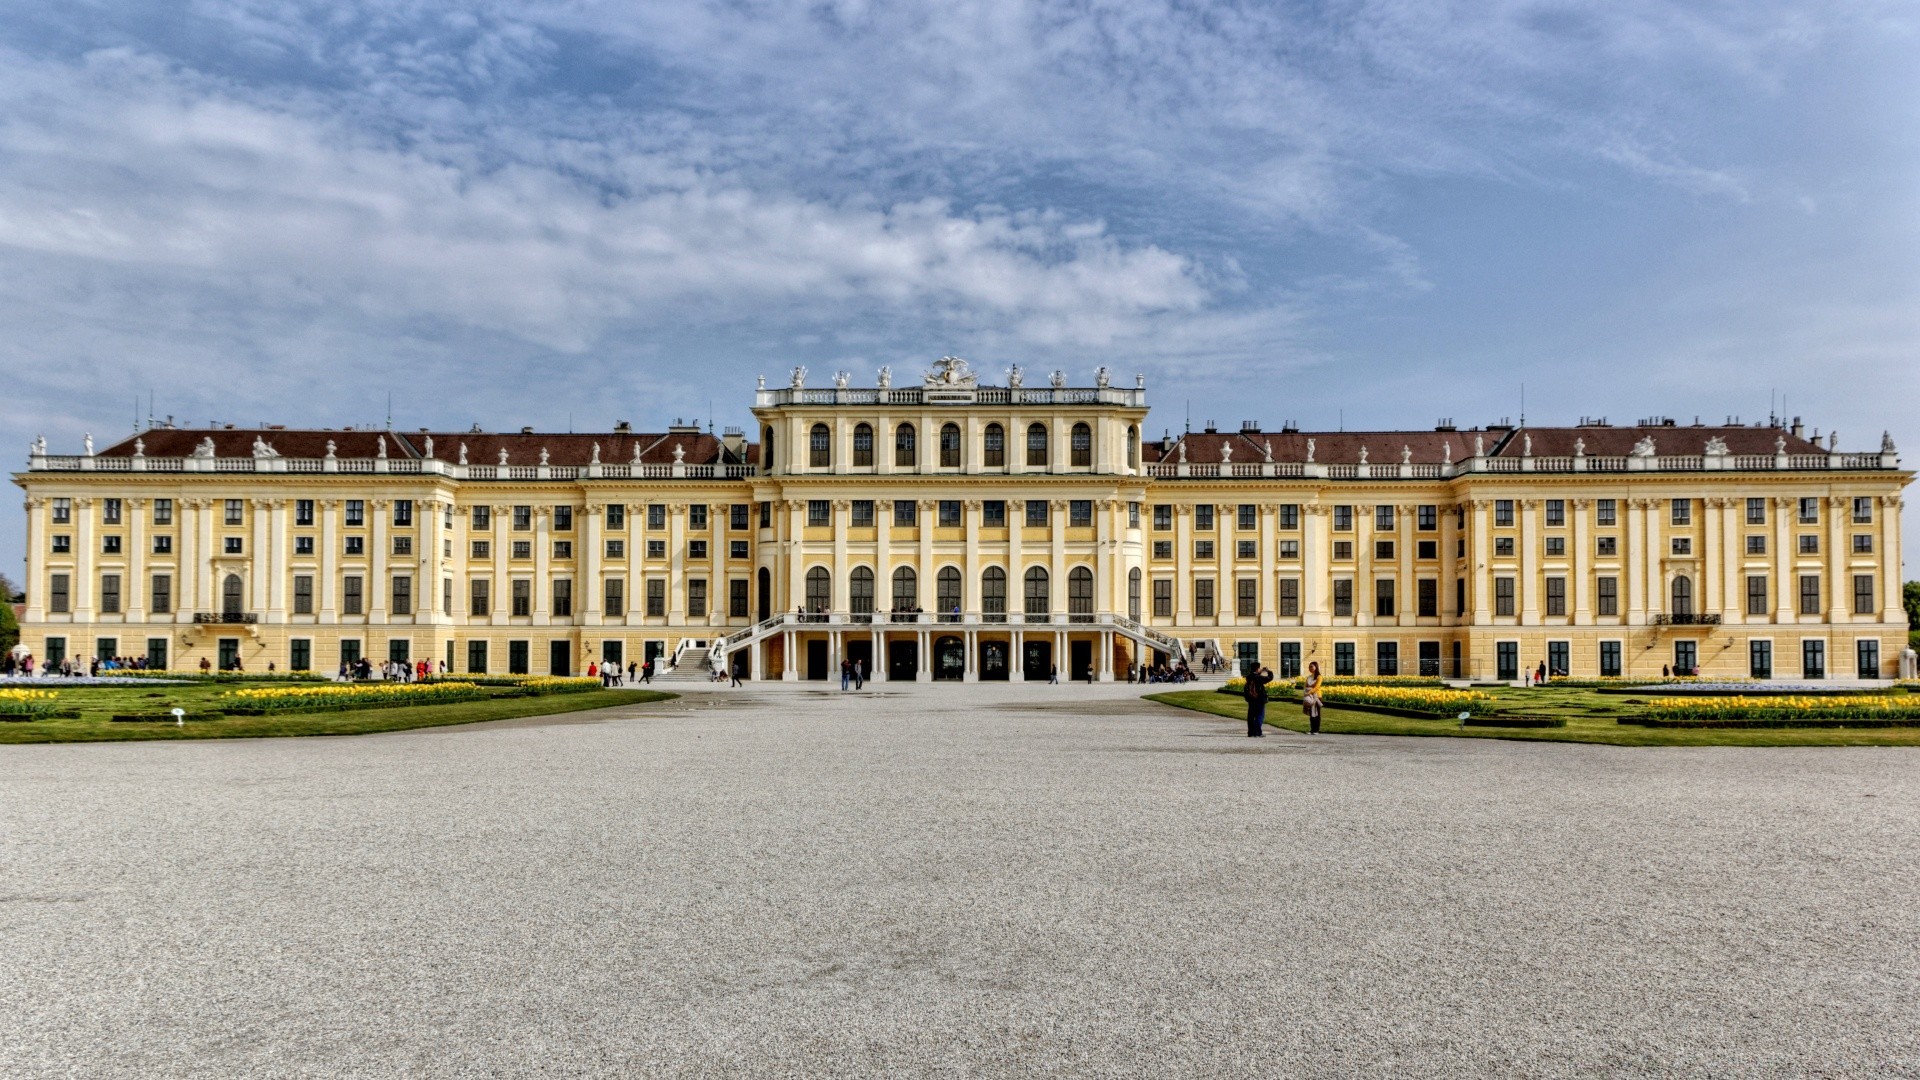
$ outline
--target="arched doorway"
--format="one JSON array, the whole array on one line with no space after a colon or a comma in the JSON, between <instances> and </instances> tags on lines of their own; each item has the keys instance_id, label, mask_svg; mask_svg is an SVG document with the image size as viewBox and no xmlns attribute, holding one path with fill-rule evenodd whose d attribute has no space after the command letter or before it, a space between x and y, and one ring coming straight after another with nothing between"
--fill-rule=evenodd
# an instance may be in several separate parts
<instances>
[{"instance_id":1,"label":"arched doorway","mask_svg":"<svg viewBox=\"0 0 1920 1080\"><path fill-rule=\"evenodd\" d=\"M230 574L224 579L222 593L222 614L229 617L240 616L244 607L243 580L236 574Z\"/></svg>"},{"instance_id":2,"label":"arched doorway","mask_svg":"<svg viewBox=\"0 0 1920 1080\"><path fill-rule=\"evenodd\" d=\"M954 636L942 636L935 641L933 660L933 679L937 681L959 681L964 678L965 660L965 645L961 638Z\"/></svg>"}]
</instances>

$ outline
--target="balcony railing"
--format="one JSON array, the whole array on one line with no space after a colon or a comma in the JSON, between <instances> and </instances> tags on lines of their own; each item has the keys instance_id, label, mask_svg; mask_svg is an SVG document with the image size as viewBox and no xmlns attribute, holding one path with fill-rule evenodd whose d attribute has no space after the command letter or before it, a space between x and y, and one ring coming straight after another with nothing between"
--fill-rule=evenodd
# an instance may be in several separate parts
<instances>
[{"instance_id":1,"label":"balcony railing","mask_svg":"<svg viewBox=\"0 0 1920 1080\"><path fill-rule=\"evenodd\" d=\"M35 454L29 457L29 471L171 472L437 475L459 480L680 479L743 479L758 475L758 467L751 464L656 464L614 463L579 465L463 464L440 459L382 458L195 457L118 457Z\"/></svg>"},{"instance_id":2,"label":"balcony railing","mask_svg":"<svg viewBox=\"0 0 1920 1080\"><path fill-rule=\"evenodd\" d=\"M1679 626L1700 625L1705 626L1718 625L1722 619L1718 613L1657 613L1651 619L1652 625L1666 625Z\"/></svg>"},{"instance_id":3,"label":"balcony railing","mask_svg":"<svg viewBox=\"0 0 1920 1080\"><path fill-rule=\"evenodd\" d=\"M197 624L232 624L247 625L256 624L259 620L258 614L249 612L201 612L194 614L193 621Z\"/></svg>"}]
</instances>

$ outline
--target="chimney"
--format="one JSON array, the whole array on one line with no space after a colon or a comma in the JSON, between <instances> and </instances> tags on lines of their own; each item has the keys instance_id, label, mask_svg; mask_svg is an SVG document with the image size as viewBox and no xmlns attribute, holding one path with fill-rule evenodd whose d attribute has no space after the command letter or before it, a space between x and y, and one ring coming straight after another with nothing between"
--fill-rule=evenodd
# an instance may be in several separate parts
<instances>
[{"instance_id":1,"label":"chimney","mask_svg":"<svg viewBox=\"0 0 1920 1080\"><path fill-rule=\"evenodd\" d=\"M729 426L724 429L722 437L722 443L727 453L737 459L744 461L746 445L743 430L735 426Z\"/></svg>"},{"instance_id":2,"label":"chimney","mask_svg":"<svg viewBox=\"0 0 1920 1080\"><path fill-rule=\"evenodd\" d=\"M622 434L631 434L631 424L627 421L623 420L616 423L614 429L615 433Z\"/></svg>"},{"instance_id":3,"label":"chimney","mask_svg":"<svg viewBox=\"0 0 1920 1080\"><path fill-rule=\"evenodd\" d=\"M1796 416L1793 419L1790 430L1791 435L1796 438L1804 438L1804 430L1800 416Z\"/></svg>"},{"instance_id":4,"label":"chimney","mask_svg":"<svg viewBox=\"0 0 1920 1080\"><path fill-rule=\"evenodd\" d=\"M1261 433L1260 425L1257 420L1243 420L1239 431L1243 434L1256 435Z\"/></svg>"}]
</instances>

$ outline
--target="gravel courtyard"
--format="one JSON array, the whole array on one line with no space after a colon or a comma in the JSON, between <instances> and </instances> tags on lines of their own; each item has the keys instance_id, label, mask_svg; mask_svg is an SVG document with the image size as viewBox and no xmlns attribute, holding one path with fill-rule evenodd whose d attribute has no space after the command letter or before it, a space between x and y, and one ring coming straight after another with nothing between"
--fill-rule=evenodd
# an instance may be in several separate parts
<instances>
[{"instance_id":1,"label":"gravel courtyard","mask_svg":"<svg viewBox=\"0 0 1920 1080\"><path fill-rule=\"evenodd\" d=\"M693 692L680 701L562 717L354 738L0 747L0 1076L781 1075L1920 1075L1920 753L1902 749L1638 749L1473 740L1241 735L1234 724L1137 700L1138 687L948 686L835 691L788 687Z\"/></svg>"}]
</instances>

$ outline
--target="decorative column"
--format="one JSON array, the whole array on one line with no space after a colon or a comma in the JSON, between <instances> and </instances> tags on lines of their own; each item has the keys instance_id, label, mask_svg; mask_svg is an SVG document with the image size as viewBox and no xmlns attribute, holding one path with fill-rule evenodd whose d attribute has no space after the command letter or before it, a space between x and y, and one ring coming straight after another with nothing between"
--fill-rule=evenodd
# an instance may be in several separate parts
<instances>
[{"instance_id":1,"label":"decorative column","mask_svg":"<svg viewBox=\"0 0 1920 1080\"><path fill-rule=\"evenodd\" d=\"M601 579L602 525L603 505L590 503L582 507L582 519L580 525L582 550L576 553L580 580L576 587L581 594L578 598L581 624L596 627L603 625L606 614L603 609L604 585Z\"/></svg>"},{"instance_id":2,"label":"decorative column","mask_svg":"<svg viewBox=\"0 0 1920 1080\"><path fill-rule=\"evenodd\" d=\"M24 622L29 623L42 623L46 617L45 599L49 589L46 561L48 541L47 516L47 499L31 495L25 500L26 522L27 578L26 583L27 604ZM28 642L37 649L44 652L39 642Z\"/></svg>"},{"instance_id":3,"label":"decorative column","mask_svg":"<svg viewBox=\"0 0 1920 1080\"><path fill-rule=\"evenodd\" d=\"M1624 500L1627 516L1626 526L1621 538L1626 548L1625 574L1627 587L1626 610L1629 625L1642 626L1647 623L1648 601L1646 594L1647 567L1652 558L1649 548L1648 532L1646 524L1648 499L1632 498Z\"/></svg>"},{"instance_id":4,"label":"decorative column","mask_svg":"<svg viewBox=\"0 0 1920 1080\"><path fill-rule=\"evenodd\" d=\"M369 628L388 627L390 583L389 579L390 525L389 519L391 499L370 499L367 504L370 517L370 533L369 572L365 587Z\"/></svg>"},{"instance_id":5,"label":"decorative column","mask_svg":"<svg viewBox=\"0 0 1920 1080\"><path fill-rule=\"evenodd\" d=\"M1256 565L1261 569L1258 579L1259 622L1264 628L1277 625L1277 596L1278 590L1277 505L1261 504L1257 509L1259 526L1258 545L1259 559Z\"/></svg>"},{"instance_id":6,"label":"decorative column","mask_svg":"<svg viewBox=\"0 0 1920 1080\"><path fill-rule=\"evenodd\" d=\"M320 625L334 627L337 631L339 599L339 561L341 499L320 499L319 570L319 596ZM181 564L183 572L189 562L183 557ZM182 534L190 534L193 530L187 529Z\"/></svg>"},{"instance_id":7,"label":"decorative column","mask_svg":"<svg viewBox=\"0 0 1920 1080\"><path fill-rule=\"evenodd\" d=\"M666 625L685 625L687 560L686 553L687 531L687 505L682 502L667 504L667 533L668 575ZM670 640L669 649L676 647Z\"/></svg>"},{"instance_id":8,"label":"decorative column","mask_svg":"<svg viewBox=\"0 0 1920 1080\"><path fill-rule=\"evenodd\" d=\"M1777 497L1772 500L1774 516L1773 560L1776 568L1777 582L1775 589L1775 623L1788 625L1794 621L1796 612L1794 581L1793 513L1796 507L1795 499L1788 497Z\"/></svg>"},{"instance_id":9,"label":"decorative column","mask_svg":"<svg viewBox=\"0 0 1920 1080\"><path fill-rule=\"evenodd\" d=\"M1830 582L1828 605L1828 623L1838 625L1851 620L1851 590L1847 575L1849 554L1846 544L1846 530L1849 500L1839 496L1831 496L1825 500L1827 505L1827 539L1825 543L1825 558ZM1828 657L1829 671L1841 670L1838 665L1840 659L1837 655ZM1838 644L1837 640L1829 648L1834 651Z\"/></svg>"},{"instance_id":10,"label":"decorative column","mask_svg":"<svg viewBox=\"0 0 1920 1080\"><path fill-rule=\"evenodd\" d=\"M1490 566L1491 550L1490 500L1474 498L1469 504L1472 531L1470 569L1472 576L1472 618L1474 627L1489 626L1492 615L1491 570Z\"/></svg>"},{"instance_id":11,"label":"decorative column","mask_svg":"<svg viewBox=\"0 0 1920 1080\"><path fill-rule=\"evenodd\" d=\"M1519 541L1521 558L1519 578L1521 625L1537 625L1541 623L1540 543L1540 500L1530 498L1519 500L1519 507L1521 527Z\"/></svg>"},{"instance_id":12,"label":"decorative column","mask_svg":"<svg viewBox=\"0 0 1920 1080\"><path fill-rule=\"evenodd\" d=\"M89 497L73 498L74 551L74 567L70 590L71 608L75 625L94 623L96 616L94 608L95 584L99 564L98 543L95 537L93 512L96 500ZM69 652L81 660L93 653L93 642L69 642Z\"/></svg>"},{"instance_id":13,"label":"decorative column","mask_svg":"<svg viewBox=\"0 0 1920 1080\"><path fill-rule=\"evenodd\" d=\"M847 537L850 530L850 499L835 499L832 504L833 533L832 593L831 611L851 612ZM838 657L839 636L835 634L836 653Z\"/></svg>"},{"instance_id":14,"label":"decorative column","mask_svg":"<svg viewBox=\"0 0 1920 1080\"><path fill-rule=\"evenodd\" d=\"M1302 505L1302 626L1330 626L1329 587L1331 572L1329 536L1329 508L1325 503L1314 502Z\"/></svg>"},{"instance_id":15,"label":"decorative column","mask_svg":"<svg viewBox=\"0 0 1920 1080\"><path fill-rule=\"evenodd\" d=\"M1570 561L1573 590L1573 621L1579 625L1590 625L1592 621L1591 600L1591 582L1594 559L1588 517L1593 500L1581 498L1568 501L1572 516L1572 542L1573 554Z\"/></svg>"},{"instance_id":16,"label":"decorative column","mask_svg":"<svg viewBox=\"0 0 1920 1080\"><path fill-rule=\"evenodd\" d=\"M1881 622L1897 628L1906 626L1901 575L1901 533L1899 525L1903 502L1901 495L1884 495L1879 498L1878 542L1881 559L1881 580L1883 600ZM1901 647L1897 641L1892 655L1897 658Z\"/></svg>"},{"instance_id":17,"label":"decorative column","mask_svg":"<svg viewBox=\"0 0 1920 1080\"><path fill-rule=\"evenodd\" d=\"M980 578L982 570L980 563L980 537L982 514L982 500L969 498L963 503L964 549L964 564L961 591L961 614L977 614L982 610ZM969 644L968 671L973 663L971 642ZM963 632L963 640L968 636Z\"/></svg>"},{"instance_id":18,"label":"decorative column","mask_svg":"<svg viewBox=\"0 0 1920 1080\"><path fill-rule=\"evenodd\" d=\"M1049 529L1050 551L1049 569L1050 585L1049 595L1051 612L1057 618L1068 613L1067 591L1066 530L1068 503L1064 500L1054 500L1049 503Z\"/></svg>"},{"instance_id":19,"label":"decorative column","mask_svg":"<svg viewBox=\"0 0 1920 1080\"><path fill-rule=\"evenodd\" d=\"M509 554L511 539L507 529L510 522L511 507L507 505L495 505L492 514L493 529L489 534L493 539L490 545L494 560L494 579L492 585L492 626L509 626L511 586Z\"/></svg>"},{"instance_id":20,"label":"decorative column","mask_svg":"<svg viewBox=\"0 0 1920 1080\"><path fill-rule=\"evenodd\" d=\"M1192 523L1193 507L1191 503L1182 502L1174 504L1175 528L1175 566L1193 566L1192 553ZM1175 626L1192 626L1194 621L1192 574L1175 573Z\"/></svg>"},{"instance_id":21,"label":"decorative column","mask_svg":"<svg viewBox=\"0 0 1920 1080\"><path fill-rule=\"evenodd\" d=\"M145 622L146 610L149 604L147 576L145 572L145 562L147 550L147 518L145 510L149 500L143 498L129 498L124 501L124 512L128 530L126 579L123 583L123 608L127 624ZM137 651L127 644L123 643L122 652L130 655Z\"/></svg>"}]
</instances>

